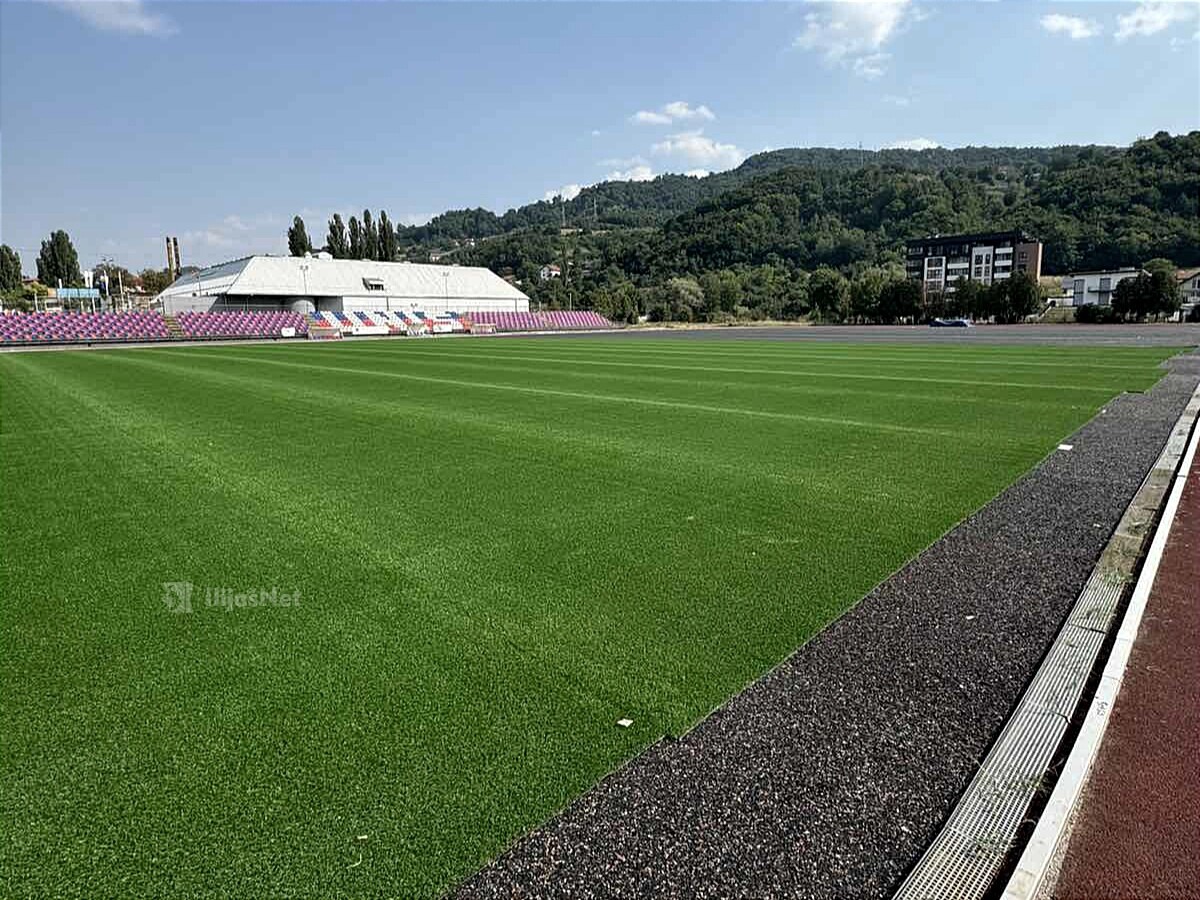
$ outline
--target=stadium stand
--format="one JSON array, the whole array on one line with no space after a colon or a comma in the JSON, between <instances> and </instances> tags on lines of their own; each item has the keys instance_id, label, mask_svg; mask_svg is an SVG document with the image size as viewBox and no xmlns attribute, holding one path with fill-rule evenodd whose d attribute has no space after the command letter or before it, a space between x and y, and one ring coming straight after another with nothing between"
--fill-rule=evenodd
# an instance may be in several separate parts
<instances>
[{"instance_id":1,"label":"stadium stand","mask_svg":"<svg viewBox=\"0 0 1200 900\"><path fill-rule=\"evenodd\" d=\"M616 327L611 322L599 314L592 311L571 311L558 310L542 312L478 312L466 314L471 322L492 325L499 331L513 332L520 331L571 330L578 329L604 329Z\"/></svg>"},{"instance_id":2,"label":"stadium stand","mask_svg":"<svg viewBox=\"0 0 1200 900\"><path fill-rule=\"evenodd\" d=\"M275 311L267 312L238 311L216 312L181 312L176 317L185 338L198 339L241 337L279 337L283 328L295 328L295 335L303 335L307 333L308 319L300 313Z\"/></svg>"},{"instance_id":3,"label":"stadium stand","mask_svg":"<svg viewBox=\"0 0 1200 900\"><path fill-rule=\"evenodd\" d=\"M35 313L6 313L0 316L0 343L44 343L114 341L149 341L170 339L167 327L160 314L148 312L65 313Z\"/></svg>"},{"instance_id":4,"label":"stadium stand","mask_svg":"<svg viewBox=\"0 0 1200 900\"><path fill-rule=\"evenodd\" d=\"M157 340L280 337L284 328L294 328L296 337L306 337L310 328L335 330L341 333L425 334L461 332L465 330L518 332L614 328L614 324L593 311L426 313L422 311L378 310L353 312L323 311L306 314L281 311L253 311L183 312L165 319L158 312L86 313L5 313L0 316L0 343L48 343L146 341Z\"/></svg>"},{"instance_id":5,"label":"stadium stand","mask_svg":"<svg viewBox=\"0 0 1200 900\"><path fill-rule=\"evenodd\" d=\"M565 311L560 310L548 312L544 314L556 329L602 329L615 327L613 323L600 314L593 311Z\"/></svg>"}]
</instances>

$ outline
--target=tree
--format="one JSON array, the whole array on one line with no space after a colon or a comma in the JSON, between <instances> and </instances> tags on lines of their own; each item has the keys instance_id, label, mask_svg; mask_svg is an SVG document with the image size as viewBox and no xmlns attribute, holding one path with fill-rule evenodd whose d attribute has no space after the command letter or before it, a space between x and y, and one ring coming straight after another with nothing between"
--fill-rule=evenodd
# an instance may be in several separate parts
<instances>
[{"instance_id":1,"label":"tree","mask_svg":"<svg viewBox=\"0 0 1200 900\"><path fill-rule=\"evenodd\" d=\"M379 252L378 258L384 261L394 261L398 247L397 238L394 226L388 217L386 211L380 210L378 229Z\"/></svg>"},{"instance_id":2,"label":"tree","mask_svg":"<svg viewBox=\"0 0 1200 900\"><path fill-rule=\"evenodd\" d=\"M907 278L896 278L885 285L881 291L878 310L880 320L886 323L894 323L899 320L917 317L920 311L922 296L921 286L918 282Z\"/></svg>"},{"instance_id":3,"label":"tree","mask_svg":"<svg viewBox=\"0 0 1200 900\"><path fill-rule=\"evenodd\" d=\"M48 287L55 287L60 280L64 287L78 287L83 285L83 280L76 251L67 233L61 229L51 233L47 240L42 241L37 263L38 281Z\"/></svg>"},{"instance_id":4,"label":"tree","mask_svg":"<svg viewBox=\"0 0 1200 900\"><path fill-rule=\"evenodd\" d=\"M171 282L170 274L167 269L154 269L148 268L142 270L139 276L142 288L148 293L153 294L158 294L167 287Z\"/></svg>"},{"instance_id":5,"label":"tree","mask_svg":"<svg viewBox=\"0 0 1200 900\"><path fill-rule=\"evenodd\" d=\"M306 230L305 224L299 215L294 217L293 224L288 230L288 244L290 254L295 257L302 257L311 252L312 245Z\"/></svg>"},{"instance_id":6,"label":"tree","mask_svg":"<svg viewBox=\"0 0 1200 900\"><path fill-rule=\"evenodd\" d=\"M358 220L353 216L351 216L348 223L348 258L357 259L364 259L364 237L362 228Z\"/></svg>"},{"instance_id":7,"label":"tree","mask_svg":"<svg viewBox=\"0 0 1200 900\"><path fill-rule=\"evenodd\" d=\"M363 240L363 254L361 258L371 260L379 260L379 245L377 229L369 209L364 209L362 222Z\"/></svg>"},{"instance_id":8,"label":"tree","mask_svg":"<svg viewBox=\"0 0 1200 900\"><path fill-rule=\"evenodd\" d=\"M1157 271L1165 272L1173 276L1176 271L1176 265L1170 260L1159 256L1144 263L1142 267L1145 271L1153 275Z\"/></svg>"},{"instance_id":9,"label":"tree","mask_svg":"<svg viewBox=\"0 0 1200 900\"><path fill-rule=\"evenodd\" d=\"M947 314L975 318L984 318L983 311L983 301L986 290L983 284L978 281L960 277L955 282L955 290L950 296L947 306Z\"/></svg>"},{"instance_id":10,"label":"tree","mask_svg":"<svg viewBox=\"0 0 1200 900\"><path fill-rule=\"evenodd\" d=\"M841 273L831 268L823 267L818 269L810 276L808 288L808 298L813 310L822 318L840 318L848 305L850 296L849 283Z\"/></svg>"},{"instance_id":11,"label":"tree","mask_svg":"<svg viewBox=\"0 0 1200 900\"><path fill-rule=\"evenodd\" d=\"M1005 295L1006 302L1001 314L1002 321L1011 322L1019 322L1037 311L1041 305L1041 292L1037 281L1027 272L1018 272L1011 275L1007 280Z\"/></svg>"},{"instance_id":12,"label":"tree","mask_svg":"<svg viewBox=\"0 0 1200 900\"><path fill-rule=\"evenodd\" d=\"M856 320L874 320L878 318L880 296L889 279L886 272L882 268L873 267L858 274L850 284L850 313Z\"/></svg>"},{"instance_id":13,"label":"tree","mask_svg":"<svg viewBox=\"0 0 1200 900\"><path fill-rule=\"evenodd\" d=\"M22 284L21 262L18 254L9 245L0 245L0 293L7 293L11 291L19 291Z\"/></svg>"},{"instance_id":14,"label":"tree","mask_svg":"<svg viewBox=\"0 0 1200 900\"><path fill-rule=\"evenodd\" d=\"M139 283L139 277L124 267L111 263L104 263L93 268L93 286L100 287L107 278L107 293L112 296L117 296L122 288L128 290Z\"/></svg>"},{"instance_id":15,"label":"tree","mask_svg":"<svg viewBox=\"0 0 1200 900\"><path fill-rule=\"evenodd\" d=\"M1150 274L1151 282L1149 302L1149 312L1154 315L1163 314L1169 315L1178 311L1182 304L1182 296L1174 268L1168 268L1156 267Z\"/></svg>"},{"instance_id":16,"label":"tree","mask_svg":"<svg viewBox=\"0 0 1200 900\"><path fill-rule=\"evenodd\" d=\"M1112 309L1120 318L1140 320L1150 315L1171 314L1180 309L1181 297L1178 284L1173 269L1169 270L1157 266L1154 272L1141 272L1136 277L1123 279L1116 285L1111 298Z\"/></svg>"},{"instance_id":17,"label":"tree","mask_svg":"<svg viewBox=\"0 0 1200 900\"><path fill-rule=\"evenodd\" d=\"M335 213L329 221L326 249L333 257L338 259L350 257L350 251L345 226L340 214Z\"/></svg>"},{"instance_id":18,"label":"tree","mask_svg":"<svg viewBox=\"0 0 1200 900\"><path fill-rule=\"evenodd\" d=\"M1143 272L1132 278L1125 278L1118 282L1111 295L1111 306L1114 313L1122 319L1135 318L1141 318L1145 315L1148 304L1148 296L1150 288L1150 276Z\"/></svg>"}]
</instances>

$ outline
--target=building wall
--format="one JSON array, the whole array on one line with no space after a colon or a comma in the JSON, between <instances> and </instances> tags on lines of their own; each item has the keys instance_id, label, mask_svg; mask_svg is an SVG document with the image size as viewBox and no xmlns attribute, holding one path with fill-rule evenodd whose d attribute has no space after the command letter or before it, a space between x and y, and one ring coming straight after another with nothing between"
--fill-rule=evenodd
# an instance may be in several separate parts
<instances>
[{"instance_id":1,"label":"building wall","mask_svg":"<svg viewBox=\"0 0 1200 900\"><path fill-rule=\"evenodd\" d=\"M955 235L932 237L910 242L906 249L906 272L910 278L921 281L925 290L953 292L953 283L961 276L988 285L1007 278L1017 271L1026 271L1036 279L1041 274L1042 246L1040 242L1022 240L1019 233L1000 232L978 235Z\"/></svg>"},{"instance_id":2,"label":"building wall","mask_svg":"<svg viewBox=\"0 0 1200 900\"><path fill-rule=\"evenodd\" d=\"M1043 246L1040 241L1018 243L1016 249L1016 270L1026 272L1036 279L1040 279L1043 255Z\"/></svg>"},{"instance_id":3,"label":"building wall","mask_svg":"<svg viewBox=\"0 0 1200 900\"><path fill-rule=\"evenodd\" d=\"M163 313L172 315L187 311L211 312L231 310L274 311L287 310L304 314L317 310L346 312L384 310L419 310L430 313L490 311L527 312L529 308L528 300L524 298L509 300L446 297L430 298L393 297L385 294L365 294L345 297L279 296L231 296L225 295L163 296Z\"/></svg>"},{"instance_id":4,"label":"building wall","mask_svg":"<svg viewBox=\"0 0 1200 900\"><path fill-rule=\"evenodd\" d=\"M445 312L527 312L529 308L528 299L523 297L518 299L477 299L450 296L421 298L403 297L391 297L384 294L364 294L337 298L322 298L320 309L347 312L381 310L418 310L433 314ZM326 305L327 299L330 304L336 303L340 305Z\"/></svg>"},{"instance_id":5,"label":"building wall","mask_svg":"<svg viewBox=\"0 0 1200 900\"><path fill-rule=\"evenodd\" d=\"M1106 306L1111 305L1111 296L1119 281L1138 276L1138 270L1133 269L1098 272L1075 273L1064 277L1062 281L1064 292L1071 295L1071 306L1095 305Z\"/></svg>"},{"instance_id":6,"label":"building wall","mask_svg":"<svg viewBox=\"0 0 1200 900\"><path fill-rule=\"evenodd\" d=\"M1181 300L1183 303L1192 304L1200 303L1200 273L1189 278L1180 283L1180 290Z\"/></svg>"},{"instance_id":7,"label":"building wall","mask_svg":"<svg viewBox=\"0 0 1200 900\"><path fill-rule=\"evenodd\" d=\"M313 310L315 298L299 297L237 297L220 294L214 295L202 295L197 296L179 295L161 297L162 310L167 316L185 312L256 311L293 311L303 313Z\"/></svg>"}]
</instances>

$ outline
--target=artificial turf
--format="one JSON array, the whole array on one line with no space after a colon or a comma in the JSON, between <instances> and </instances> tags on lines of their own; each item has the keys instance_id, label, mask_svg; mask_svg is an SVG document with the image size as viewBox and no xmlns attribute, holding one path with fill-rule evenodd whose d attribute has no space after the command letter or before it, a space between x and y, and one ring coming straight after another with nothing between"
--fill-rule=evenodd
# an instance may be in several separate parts
<instances>
[{"instance_id":1,"label":"artificial turf","mask_svg":"<svg viewBox=\"0 0 1200 900\"><path fill-rule=\"evenodd\" d=\"M1119 392L1150 387L1171 350L577 340L447 339L0 355L0 742L0 891L6 896L414 896L438 894L662 734L679 734L840 614L880 580L1018 477ZM220 608L204 604L206 589L299 591L299 605ZM173 612L164 601L164 582L193 582L192 612Z\"/></svg>"}]
</instances>

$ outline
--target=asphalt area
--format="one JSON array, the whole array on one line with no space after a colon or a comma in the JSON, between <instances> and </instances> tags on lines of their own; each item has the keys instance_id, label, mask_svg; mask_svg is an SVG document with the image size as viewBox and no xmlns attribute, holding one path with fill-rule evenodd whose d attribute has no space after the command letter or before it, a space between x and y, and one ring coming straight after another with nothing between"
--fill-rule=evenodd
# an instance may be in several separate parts
<instances>
[{"instance_id":1,"label":"asphalt area","mask_svg":"<svg viewBox=\"0 0 1200 900\"><path fill-rule=\"evenodd\" d=\"M788 324L724 326L667 326L626 329L615 332L592 332L545 334L546 338L565 336L582 339L619 334L633 340L753 340L873 343L906 343L960 345L985 344L1028 346L1194 346L1200 344L1200 323L1158 323L1100 325L1062 324L979 325L968 328L933 328L921 325L841 325L813 326Z\"/></svg>"},{"instance_id":2,"label":"asphalt area","mask_svg":"<svg viewBox=\"0 0 1200 900\"><path fill-rule=\"evenodd\" d=\"M1075 821L1054 896L1063 900L1152 900L1200 897L1200 603L1200 456L1195 457L1121 688Z\"/></svg>"}]
</instances>

